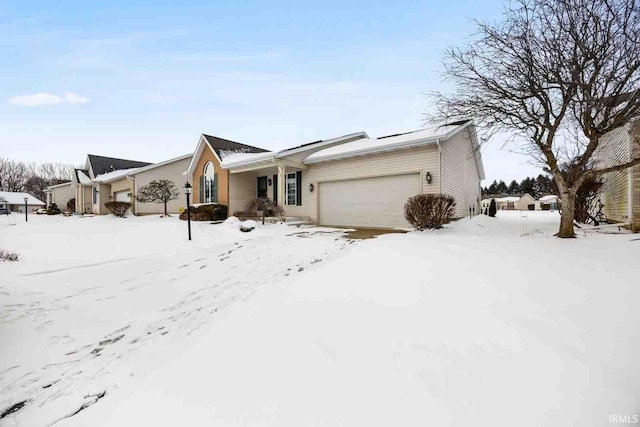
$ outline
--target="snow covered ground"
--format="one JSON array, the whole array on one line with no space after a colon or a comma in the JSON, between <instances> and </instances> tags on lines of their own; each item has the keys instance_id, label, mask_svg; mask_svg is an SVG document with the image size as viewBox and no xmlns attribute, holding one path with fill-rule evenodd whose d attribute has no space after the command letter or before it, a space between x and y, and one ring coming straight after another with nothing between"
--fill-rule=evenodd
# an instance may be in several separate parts
<instances>
[{"instance_id":1,"label":"snow covered ground","mask_svg":"<svg viewBox=\"0 0 640 427\"><path fill-rule=\"evenodd\" d=\"M271 425L275 426L572 425L607 425L611 415L640 414L640 298L637 235L589 235L570 240L554 239L559 216L552 212L499 212L499 218L475 217L441 231L386 235L356 243L340 237L343 231L271 225L244 234L229 225L194 224L194 241L187 243L185 225L174 218L89 218L33 217L28 224L0 225L0 248L16 250L25 256L19 263L0 263L0 414L26 399L25 405L0 420L0 426Z\"/></svg>"}]
</instances>

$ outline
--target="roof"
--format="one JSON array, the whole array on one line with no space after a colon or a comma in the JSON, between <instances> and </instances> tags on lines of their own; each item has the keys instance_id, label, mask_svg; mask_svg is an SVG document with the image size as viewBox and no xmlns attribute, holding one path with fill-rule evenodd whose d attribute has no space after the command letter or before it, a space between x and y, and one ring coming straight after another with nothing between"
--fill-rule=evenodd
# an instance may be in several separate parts
<instances>
[{"instance_id":1,"label":"roof","mask_svg":"<svg viewBox=\"0 0 640 427\"><path fill-rule=\"evenodd\" d=\"M544 202L557 201L558 197L557 195L545 195L547 196L540 197L539 200L540 201Z\"/></svg>"},{"instance_id":2,"label":"roof","mask_svg":"<svg viewBox=\"0 0 640 427\"><path fill-rule=\"evenodd\" d=\"M248 145L213 136L205 134L203 136L206 140L210 146L215 152L221 160L228 152L256 153L267 152L268 150Z\"/></svg>"},{"instance_id":3,"label":"roof","mask_svg":"<svg viewBox=\"0 0 640 427\"><path fill-rule=\"evenodd\" d=\"M81 174L85 175L89 180L90 181L89 177L90 175L89 171L85 169L74 169L74 173L76 177L76 181L79 183L85 183L82 179Z\"/></svg>"},{"instance_id":4,"label":"roof","mask_svg":"<svg viewBox=\"0 0 640 427\"><path fill-rule=\"evenodd\" d=\"M71 185L72 183L71 181L67 181L54 185L49 186L43 191L48 192L52 190L50 189L59 188L65 186Z\"/></svg>"},{"instance_id":5,"label":"roof","mask_svg":"<svg viewBox=\"0 0 640 427\"><path fill-rule=\"evenodd\" d=\"M125 176L139 170L136 168L127 169L117 170L99 175L94 178L93 182L102 183L108 183L116 181L127 177Z\"/></svg>"},{"instance_id":6,"label":"roof","mask_svg":"<svg viewBox=\"0 0 640 427\"><path fill-rule=\"evenodd\" d=\"M494 199L498 202L515 202L519 201L523 197L528 196L535 200L529 193L515 193L511 194L502 194L482 195L482 201Z\"/></svg>"},{"instance_id":7,"label":"roof","mask_svg":"<svg viewBox=\"0 0 640 427\"><path fill-rule=\"evenodd\" d=\"M313 153L304 160L304 163L314 163L382 152L430 144L434 144L441 140L447 139L473 122L468 121L461 124L459 123L434 127L400 134L385 136L378 138L365 138L331 147Z\"/></svg>"},{"instance_id":8,"label":"roof","mask_svg":"<svg viewBox=\"0 0 640 427\"><path fill-rule=\"evenodd\" d=\"M345 141L350 142L350 140L368 138L368 135L364 132L357 132L325 140L321 140L274 152L266 152L255 154L249 154L245 153L239 154L232 154L224 158L221 163L222 168L228 168L248 165L291 155L297 153L320 147L338 143Z\"/></svg>"},{"instance_id":9,"label":"roof","mask_svg":"<svg viewBox=\"0 0 640 427\"><path fill-rule=\"evenodd\" d=\"M184 155L174 158L161 162L156 163L151 165L135 169L127 174L132 176L150 170L166 165L179 161L189 159L194 155L191 153Z\"/></svg>"},{"instance_id":10,"label":"roof","mask_svg":"<svg viewBox=\"0 0 640 427\"><path fill-rule=\"evenodd\" d=\"M149 165L152 163L139 161L115 158L88 154L88 159L95 178L96 176L118 170L137 168L144 167Z\"/></svg>"},{"instance_id":11,"label":"roof","mask_svg":"<svg viewBox=\"0 0 640 427\"><path fill-rule=\"evenodd\" d=\"M22 205L26 202L24 200L25 196L28 199L27 202L28 205L45 205L45 203L27 193L21 192L10 192L0 191L0 197L5 203L15 205Z\"/></svg>"}]
</instances>

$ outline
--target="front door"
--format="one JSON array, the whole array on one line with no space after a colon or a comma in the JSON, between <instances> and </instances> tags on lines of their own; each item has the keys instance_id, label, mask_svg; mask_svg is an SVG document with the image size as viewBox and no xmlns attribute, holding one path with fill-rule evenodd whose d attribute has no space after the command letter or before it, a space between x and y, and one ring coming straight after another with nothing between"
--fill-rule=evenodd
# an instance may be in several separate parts
<instances>
[{"instance_id":1,"label":"front door","mask_svg":"<svg viewBox=\"0 0 640 427\"><path fill-rule=\"evenodd\" d=\"M266 198L267 196L267 177L265 176L263 177L258 177L257 180L257 197L260 198Z\"/></svg>"}]
</instances>

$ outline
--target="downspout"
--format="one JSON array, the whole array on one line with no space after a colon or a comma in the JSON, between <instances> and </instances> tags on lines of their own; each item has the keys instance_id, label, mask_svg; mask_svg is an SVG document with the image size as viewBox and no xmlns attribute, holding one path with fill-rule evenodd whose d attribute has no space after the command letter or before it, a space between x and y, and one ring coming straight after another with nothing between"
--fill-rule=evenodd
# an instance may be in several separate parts
<instances>
[{"instance_id":1,"label":"downspout","mask_svg":"<svg viewBox=\"0 0 640 427\"><path fill-rule=\"evenodd\" d=\"M441 160L442 154L442 149L440 143L440 138L436 139L436 143L438 148L438 193L442 195L442 158Z\"/></svg>"}]
</instances>

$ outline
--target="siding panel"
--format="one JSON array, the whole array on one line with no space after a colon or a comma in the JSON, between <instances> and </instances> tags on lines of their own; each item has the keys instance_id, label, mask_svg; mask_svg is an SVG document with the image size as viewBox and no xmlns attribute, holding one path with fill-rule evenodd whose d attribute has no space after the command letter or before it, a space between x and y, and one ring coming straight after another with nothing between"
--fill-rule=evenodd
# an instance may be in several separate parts
<instances>
[{"instance_id":1,"label":"siding panel","mask_svg":"<svg viewBox=\"0 0 640 427\"><path fill-rule=\"evenodd\" d=\"M475 206L476 213L480 213L480 179L472 146L472 143L468 127L445 141L441 142L442 152L442 192L454 197L456 201L456 217L463 217L468 215L470 206Z\"/></svg>"},{"instance_id":2,"label":"siding panel","mask_svg":"<svg viewBox=\"0 0 640 427\"><path fill-rule=\"evenodd\" d=\"M166 179L174 182L179 191L180 195L177 199L169 201L167 205L168 213L173 214L178 214L181 208L186 208L186 198L183 188L186 179L184 173L189 165L191 158L187 158L182 160L177 161L145 171L136 174L134 177L136 181L136 187L138 190L152 181L156 180ZM141 203L137 202L136 210L137 214L160 214L164 213L164 207L162 203Z\"/></svg>"}]
</instances>

